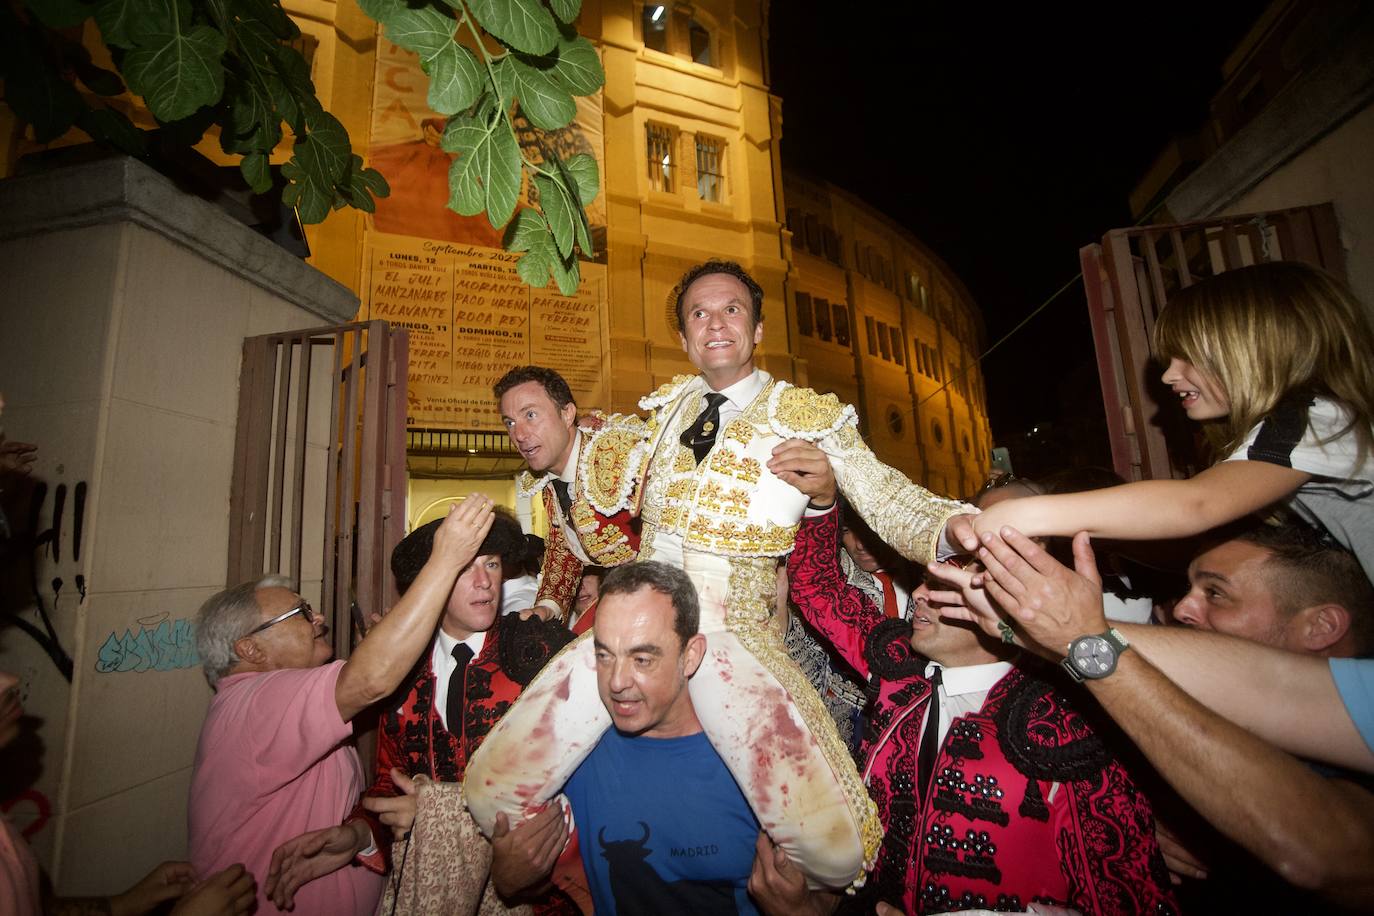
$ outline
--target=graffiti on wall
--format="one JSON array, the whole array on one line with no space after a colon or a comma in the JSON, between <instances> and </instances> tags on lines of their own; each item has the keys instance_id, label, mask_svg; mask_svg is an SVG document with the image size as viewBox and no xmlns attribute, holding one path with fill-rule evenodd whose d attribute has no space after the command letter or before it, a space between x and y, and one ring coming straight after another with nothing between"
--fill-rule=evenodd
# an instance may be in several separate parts
<instances>
[{"instance_id":1,"label":"graffiti on wall","mask_svg":"<svg viewBox=\"0 0 1374 916\"><path fill-rule=\"evenodd\" d=\"M94 669L100 673L163 671L200 666L201 662L195 647L195 629L193 620L183 618L169 620L166 612L137 619L137 628L127 628L122 635L112 631L100 647Z\"/></svg>"},{"instance_id":2,"label":"graffiti on wall","mask_svg":"<svg viewBox=\"0 0 1374 916\"><path fill-rule=\"evenodd\" d=\"M44 553L55 563L61 560L65 519L71 515L70 543L73 562L80 559L88 485L84 480L74 486L72 504L68 508L68 486L63 482L54 487L49 526L42 528L43 513L48 504L48 485L44 480L28 478L26 471L21 474L9 472L5 497L18 497L11 506L6 506L8 522L0 540L0 555L8 572L12 561L19 572L16 579L31 596L37 624L25 618L6 596L6 611L0 625L12 625L29 635L45 652L65 679L71 682L74 662L61 643L45 598L44 583L51 589L52 606L55 611L64 583L60 576L40 584L38 571L40 555ZM74 576L74 584L80 601L84 601L87 589L83 575ZM23 497L27 497L27 511L22 511ZM17 525L13 519L17 517L25 520Z\"/></svg>"}]
</instances>

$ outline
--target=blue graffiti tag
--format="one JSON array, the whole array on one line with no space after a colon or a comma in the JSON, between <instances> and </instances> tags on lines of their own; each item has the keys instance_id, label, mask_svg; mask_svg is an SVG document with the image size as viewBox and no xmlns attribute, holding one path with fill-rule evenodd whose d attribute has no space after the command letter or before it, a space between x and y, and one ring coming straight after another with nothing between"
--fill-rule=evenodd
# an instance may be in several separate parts
<instances>
[{"instance_id":1,"label":"blue graffiti tag","mask_svg":"<svg viewBox=\"0 0 1374 916\"><path fill-rule=\"evenodd\" d=\"M199 666L201 662L195 647L195 626L191 619L162 620L150 629L156 618L141 620L139 630L127 629L121 638L113 631L101 647L94 669L99 673L163 671Z\"/></svg>"}]
</instances>

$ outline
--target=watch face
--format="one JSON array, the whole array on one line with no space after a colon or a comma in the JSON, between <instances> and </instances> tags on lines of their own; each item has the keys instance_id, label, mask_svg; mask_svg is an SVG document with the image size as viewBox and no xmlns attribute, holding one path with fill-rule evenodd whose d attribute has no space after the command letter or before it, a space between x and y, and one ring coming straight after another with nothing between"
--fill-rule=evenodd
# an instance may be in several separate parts
<instances>
[{"instance_id":1,"label":"watch face","mask_svg":"<svg viewBox=\"0 0 1374 916\"><path fill-rule=\"evenodd\" d=\"M1070 650L1069 656L1076 670L1088 678L1100 678L1109 674L1114 670L1117 660L1117 653L1114 647L1102 636L1087 636L1076 640Z\"/></svg>"}]
</instances>

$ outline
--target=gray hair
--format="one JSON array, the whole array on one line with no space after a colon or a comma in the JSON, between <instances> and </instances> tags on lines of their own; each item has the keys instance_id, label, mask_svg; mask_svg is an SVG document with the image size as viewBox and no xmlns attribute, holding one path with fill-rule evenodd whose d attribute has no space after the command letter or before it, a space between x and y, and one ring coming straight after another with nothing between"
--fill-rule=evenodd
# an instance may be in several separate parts
<instances>
[{"instance_id":1,"label":"gray hair","mask_svg":"<svg viewBox=\"0 0 1374 916\"><path fill-rule=\"evenodd\" d=\"M674 628L683 647L699 630L699 603L696 588L683 570L658 561L640 561L616 567L607 574L601 586L600 598L603 602L608 596L617 594L630 595L646 587L669 598L675 613Z\"/></svg>"},{"instance_id":2,"label":"gray hair","mask_svg":"<svg viewBox=\"0 0 1374 916\"><path fill-rule=\"evenodd\" d=\"M294 583L289 577L278 574L269 574L257 580L245 582L222 591L209 598L196 613L196 649L202 660L206 678L214 688L239 660L233 644L259 622L262 611L255 593L260 589L276 587L292 588Z\"/></svg>"}]
</instances>

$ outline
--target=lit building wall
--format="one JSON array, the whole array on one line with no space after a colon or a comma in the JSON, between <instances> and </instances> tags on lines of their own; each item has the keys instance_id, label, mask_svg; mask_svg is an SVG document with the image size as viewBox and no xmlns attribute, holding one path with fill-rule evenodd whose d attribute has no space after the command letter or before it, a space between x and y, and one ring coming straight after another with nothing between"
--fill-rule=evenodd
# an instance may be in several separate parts
<instances>
[{"instance_id":1,"label":"lit building wall","mask_svg":"<svg viewBox=\"0 0 1374 916\"><path fill-rule=\"evenodd\" d=\"M978 485L987 466L990 437L975 358L983 327L976 306L958 278L931 252L879 212L830 186L782 174L782 100L769 93L766 68L767 4L753 0L703 0L693 3L591 0L584 3L578 29L601 49L605 71L603 191L606 211L606 303L611 381L607 410L636 410L637 398L677 374L693 371L681 348L668 294L684 270L709 257L730 257L746 266L765 289L765 335L757 359L772 374L837 395L860 408L866 434L881 457L934 489L954 494ZM306 54L320 101L347 127L356 151L366 157L376 75L377 29L352 0L284 0L303 34L297 43ZM306 230L311 264L354 291L364 293L367 215L345 208ZM141 126L153 126L137 100L125 99L119 105ZM197 148L213 160L230 166L212 133ZM20 138L6 149L5 171L12 171L13 156L35 149ZM806 224L783 227L789 208L815 222L815 239ZM820 334L814 310L825 302L829 332ZM799 303L810 302L812 325L798 324ZM99 62L108 62L93 32L87 36ZM272 158L279 165L289 154L289 140ZM837 323L847 326L848 341L836 340Z\"/></svg>"},{"instance_id":2,"label":"lit building wall","mask_svg":"<svg viewBox=\"0 0 1374 916\"><path fill-rule=\"evenodd\" d=\"M806 363L812 388L833 392L859 406L869 446L886 462L937 492L963 496L978 488L987 474L991 447L982 376L977 363L984 335L981 315L963 283L934 253L880 212L830 184L785 171L783 179L791 257L789 328L797 345L793 352Z\"/></svg>"}]
</instances>

